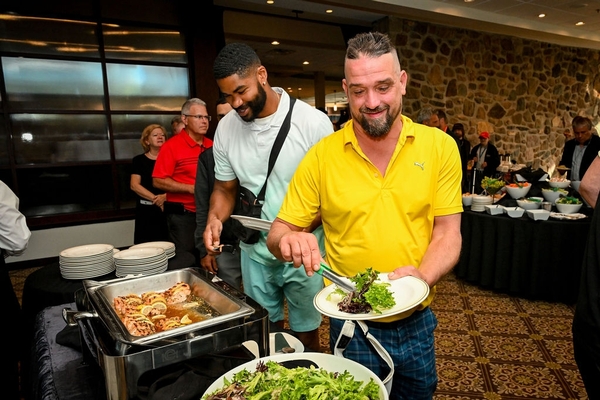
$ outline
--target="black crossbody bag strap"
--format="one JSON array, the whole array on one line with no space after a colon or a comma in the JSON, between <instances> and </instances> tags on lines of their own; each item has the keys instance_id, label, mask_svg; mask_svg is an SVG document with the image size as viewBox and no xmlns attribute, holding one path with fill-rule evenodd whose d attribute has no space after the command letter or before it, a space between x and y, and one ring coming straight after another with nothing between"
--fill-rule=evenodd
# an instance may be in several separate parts
<instances>
[{"instance_id":1,"label":"black crossbody bag strap","mask_svg":"<svg viewBox=\"0 0 600 400\"><path fill-rule=\"evenodd\" d=\"M291 116L293 107L296 99L290 96L290 103L288 112L285 118L279 131L270 153L267 175L263 186L256 199L263 202L265 196L268 178L273 168L278 157L278 155L281 149L289 131L291 124Z\"/></svg>"}]
</instances>

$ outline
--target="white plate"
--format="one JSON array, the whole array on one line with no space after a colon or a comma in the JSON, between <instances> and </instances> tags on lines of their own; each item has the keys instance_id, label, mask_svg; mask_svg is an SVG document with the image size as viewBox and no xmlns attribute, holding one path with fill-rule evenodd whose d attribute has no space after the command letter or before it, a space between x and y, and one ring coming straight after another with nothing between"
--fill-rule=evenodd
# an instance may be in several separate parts
<instances>
[{"instance_id":1,"label":"white plate","mask_svg":"<svg viewBox=\"0 0 600 400\"><path fill-rule=\"evenodd\" d=\"M167 254L174 253L175 253L175 244L171 242L161 241L157 241L153 242L147 242L134 245L128 248L131 249L143 248L154 247L163 248Z\"/></svg>"},{"instance_id":2,"label":"white plate","mask_svg":"<svg viewBox=\"0 0 600 400\"><path fill-rule=\"evenodd\" d=\"M269 232L272 222L270 221L264 220L257 218L250 217L238 215L231 215L231 218L235 219L241 222L244 226L249 228Z\"/></svg>"},{"instance_id":3,"label":"white plate","mask_svg":"<svg viewBox=\"0 0 600 400\"><path fill-rule=\"evenodd\" d=\"M157 257L165 253L164 248L155 247L150 248L145 248L131 249L123 250L119 252L114 254L113 258L120 260L133 260L146 259L152 257Z\"/></svg>"},{"instance_id":4,"label":"white plate","mask_svg":"<svg viewBox=\"0 0 600 400\"><path fill-rule=\"evenodd\" d=\"M78 246L74 247L63 250L60 254L61 257L87 257L104 253L112 251L115 247L113 245L105 244L91 244L87 245Z\"/></svg>"},{"instance_id":5,"label":"white plate","mask_svg":"<svg viewBox=\"0 0 600 400\"><path fill-rule=\"evenodd\" d=\"M392 293L396 303L394 307L384 311L380 314L375 312L354 314L339 311L337 304L343 299L343 295L332 294L338 285L332 284L327 286L316 295L313 302L316 308L324 315L335 318L349 320L374 320L398 314L414 308L427 298L430 290L428 284L424 281L411 275L394 280L389 280L386 273L379 274L380 282L388 282L392 285L389 288Z\"/></svg>"},{"instance_id":6,"label":"white plate","mask_svg":"<svg viewBox=\"0 0 600 400\"><path fill-rule=\"evenodd\" d=\"M280 354L264 357L256 360L252 360L233 369L227 372L220 377L216 379L203 395L201 399L210 394L224 387L224 379L227 378L230 382L236 373L245 369L254 372L258 363L270 360L277 362L291 361L296 360L307 360L315 363L321 368L331 372L337 372L342 373L346 371L353 375L355 379L367 383L371 378L379 387L379 395L381 400L387 400L389 397L387 391L380 378L371 371L362 365L354 361L329 354L308 352L299 354L294 353L288 354Z\"/></svg>"},{"instance_id":7,"label":"white plate","mask_svg":"<svg viewBox=\"0 0 600 400\"><path fill-rule=\"evenodd\" d=\"M586 218L586 214L576 213L569 214L554 212L550 212L550 217L561 220L576 220Z\"/></svg>"}]
</instances>

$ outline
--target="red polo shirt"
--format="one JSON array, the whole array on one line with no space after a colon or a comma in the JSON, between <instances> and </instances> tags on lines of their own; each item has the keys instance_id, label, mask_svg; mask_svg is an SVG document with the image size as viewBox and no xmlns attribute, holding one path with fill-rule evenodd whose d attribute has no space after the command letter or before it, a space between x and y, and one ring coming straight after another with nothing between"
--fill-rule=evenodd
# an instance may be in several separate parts
<instances>
[{"instance_id":1,"label":"red polo shirt","mask_svg":"<svg viewBox=\"0 0 600 400\"><path fill-rule=\"evenodd\" d=\"M200 154L208 148L212 147L213 141L205 136L201 146L190 137L184 128L182 131L165 142L161 148L155 164L152 176L154 178L170 178L178 182L188 184L194 185L195 183L198 159ZM192 212L196 211L194 195L185 193L173 193L167 192L167 201L181 203L183 204L185 209Z\"/></svg>"}]
</instances>

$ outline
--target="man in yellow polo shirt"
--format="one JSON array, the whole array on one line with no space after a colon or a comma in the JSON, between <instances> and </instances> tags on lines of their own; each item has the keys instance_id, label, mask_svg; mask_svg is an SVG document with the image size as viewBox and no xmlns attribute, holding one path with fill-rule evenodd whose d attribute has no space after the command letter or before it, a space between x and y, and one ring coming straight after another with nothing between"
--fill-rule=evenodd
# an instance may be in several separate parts
<instances>
[{"instance_id":1,"label":"man in yellow polo shirt","mask_svg":"<svg viewBox=\"0 0 600 400\"><path fill-rule=\"evenodd\" d=\"M461 245L461 164L457 146L452 137L437 129L420 125L401 115L402 97L406 92L407 73L401 69L396 50L386 35L373 32L360 34L349 41L345 62L345 79L341 82L348 98L352 119L344 128L323 139L311 148L297 169L277 218L274 222L267 239L269 250L280 259L293 262L295 268L303 265L309 277L318 270L321 258L316 237L304 231L320 212L325 234L326 261L334 271L347 276L353 276L369 267L389 275L390 280L412 275L425 281L431 289L430 295L425 301L408 312L376 322L367 321L368 330L390 354L395 365L390 399L431 399L437 384L433 332L438 322L429 307L435 291L434 286L458 261ZM356 332L345 348L343 355L364 365L383 378L390 370L362 333ZM330 318L330 343L333 349L344 324L343 320Z\"/></svg>"}]
</instances>

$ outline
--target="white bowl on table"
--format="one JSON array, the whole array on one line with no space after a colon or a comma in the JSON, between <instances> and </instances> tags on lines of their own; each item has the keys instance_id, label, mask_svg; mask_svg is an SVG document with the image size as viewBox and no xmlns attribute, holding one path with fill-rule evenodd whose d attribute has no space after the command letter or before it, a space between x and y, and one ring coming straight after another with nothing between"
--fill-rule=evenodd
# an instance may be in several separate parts
<instances>
[{"instance_id":1,"label":"white bowl on table","mask_svg":"<svg viewBox=\"0 0 600 400\"><path fill-rule=\"evenodd\" d=\"M462 196L462 200L463 206L470 206L472 205L473 197L471 194L463 194Z\"/></svg>"},{"instance_id":2,"label":"white bowl on table","mask_svg":"<svg viewBox=\"0 0 600 400\"><path fill-rule=\"evenodd\" d=\"M505 189L510 196L514 199L519 199L525 197L528 193L531 188L531 184L527 182L523 182L522 184L521 182L522 187L517 187L505 186Z\"/></svg>"},{"instance_id":3,"label":"white bowl on table","mask_svg":"<svg viewBox=\"0 0 600 400\"><path fill-rule=\"evenodd\" d=\"M538 201L530 200L533 198L528 198L526 199L517 199L518 208L519 207L525 210L529 210L538 209L541 207L541 203L543 199L539 198L535 198L540 200Z\"/></svg>"},{"instance_id":4,"label":"white bowl on table","mask_svg":"<svg viewBox=\"0 0 600 400\"><path fill-rule=\"evenodd\" d=\"M545 200L552 203L554 205L556 201L561 195L562 194L566 196L568 193L566 190L557 188L557 190L549 189L542 189L542 194Z\"/></svg>"},{"instance_id":5,"label":"white bowl on table","mask_svg":"<svg viewBox=\"0 0 600 400\"><path fill-rule=\"evenodd\" d=\"M485 205L486 212L491 215L496 215L503 214L504 212L504 207L500 205Z\"/></svg>"},{"instance_id":6,"label":"white bowl on table","mask_svg":"<svg viewBox=\"0 0 600 400\"><path fill-rule=\"evenodd\" d=\"M518 218L522 217L525 211L526 210L520 207L504 207L504 212L508 215L513 218Z\"/></svg>"},{"instance_id":7,"label":"white bowl on table","mask_svg":"<svg viewBox=\"0 0 600 400\"><path fill-rule=\"evenodd\" d=\"M546 220L548 219L550 215L550 211L545 210L541 209L536 209L532 210L527 210L527 215L532 219L536 221L541 220Z\"/></svg>"},{"instance_id":8,"label":"white bowl on table","mask_svg":"<svg viewBox=\"0 0 600 400\"><path fill-rule=\"evenodd\" d=\"M583 204L582 203L576 204L568 204L556 203L555 205L559 213L568 214L577 213L581 208Z\"/></svg>"},{"instance_id":9,"label":"white bowl on table","mask_svg":"<svg viewBox=\"0 0 600 400\"><path fill-rule=\"evenodd\" d=\"M357 381L362 381L362 385L372 380L376 383L379 388L379 399L384 400L390 399L388 393L381 379L371 371L362 365L354 361L341 357L329 354L308 352L299 354L294 353L290 354L279 354L258 359L253 360L234 368L215 380L208 388L201 398L218 390L225 386L225 379L231 382L235 374L245 369L251 372L256 371L257 364L262 361L265 365L268 361L272 361L280 363L285 362L301 361L304 360L316 363L318 367L328 371L342 373L345 371L349 372Z\"/></svg>"},{"instance_id":10,"label":"white bowl on table","mask_svg":"<svg viewBox=\"0 0 600 400\"><path fill-rule=\"evenodd\" d=\"M571 181L569 180L565 180L557 181L549 180L548 182L551 187L556 188L568 188L571 183Z\"/></svg>"}]
</instances>

